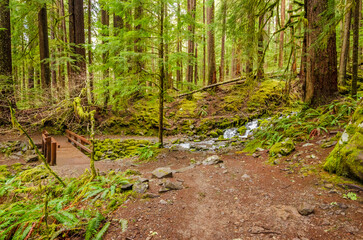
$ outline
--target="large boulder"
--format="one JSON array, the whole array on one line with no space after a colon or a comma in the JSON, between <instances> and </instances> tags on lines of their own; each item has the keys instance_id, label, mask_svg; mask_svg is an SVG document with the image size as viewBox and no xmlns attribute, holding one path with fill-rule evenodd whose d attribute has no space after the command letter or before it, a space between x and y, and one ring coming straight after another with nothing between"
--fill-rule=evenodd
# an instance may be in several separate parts
<instances>
[{"instance_id":1,"label":"large boulder","mask_svg":"<svg viewBox=\"0 0 363 240\"><path fill-rule=\"evenodd\" d=\"M361 104L356 110L349 125L347 126L338 143L328 157L324 165L324 169L330 172L356 179L357 179L363 182L363 107Z\"/></svg>"},{"instance_id":2,"label":"large boulder","mask_svg":"<svg viewBox=\"0 0 363 240\"><path fill-rule=\"evenodd\" d=\"M269 152L270 157L275 157L279 155L283 156L287 156L288 155L295 150L295 146L293 141L290 139L288 138L284 140L284 141L276 143L272 146Z\"/></svg>"}]
</instances>

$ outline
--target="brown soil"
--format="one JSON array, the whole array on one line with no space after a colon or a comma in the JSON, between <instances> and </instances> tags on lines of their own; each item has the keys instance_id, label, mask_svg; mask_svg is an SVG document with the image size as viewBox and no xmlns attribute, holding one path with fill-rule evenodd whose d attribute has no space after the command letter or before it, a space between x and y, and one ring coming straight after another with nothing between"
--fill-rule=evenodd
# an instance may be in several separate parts
<instances>
[{"instance_id":1,"label":"brown soil","mask_svg":"<svg viewBox=\"0 0 363 240\"><path fill-rule=\"evenodd\" d=\"M111 215L112 224L105 238L106 239L232 239L363 239L363 202L344 199L341 195L348 192L334 184L333 188L319 176L326 174L320 170L320 166L332 148L322 150L317 144L305 147L300 144L294 153L299 152L303 153L299 157L301 164L296 164L298 160L286 161L274 166L265 163L269 155L265 150L259 158L233 152L219 156L224 162L225 169L217 165L209 166L200 165L181 173L175 173L172 181L181 181L185 188L181 190L159 194L160 185L164 180L151 179L149 192L160 195L156 198L128 200L126 204ZM150 172L156 168L168 166L175 170L189 165L192 158L200 162L212 153L168 152L161 155L157 161L141 165L135 169L142 172L145 177L151 178ZM304 203L314 205L314 213L307 216L300 215L297 210ZM122 232L119 220L125 218L128 222L128 227L126 231ZM318 169L316 173L305 174L309 168ZM362 192L355 193L362 199ZM315 159L308 157L315 154Z\"/></svg>"},{"instance_id":2,"label":"brown soil","mask_svg":"<svg viewBox=\"0 0 363 240\"><path fill-rule=\"evenodd\" d=\"M128 200L123 206L108 216L112 223L104 239L193 239L197 240L210 239L302 239L363 239L363 192L355 192L360 199L355 201L343 198L343 194L354 191L341 188L337 183L330 184L329 175L321 170L321 164L332 149L321 149L317 143L318 139L309 142L314 145L304 147L302 143L298 144L295 151L289 156L282 159L278 165L267 164L268 154L266 150L262 152L260 157L256 158L241 152L237 149L222 153L175 151L166 150L158 156L157 161L136 165L132 164L132 159L122 162L103 161L97 162L96 166L100 171L117 170L123 171L129 168L137 170L150 180L150 187L148 191L160 197L143 199L141 195L137 198ZM180 173L175 173L171 181L178 181L183 183L185 189L158 194L161 183L166 180L152 179L150 172L156 168L169 166L174 170L180 169L190 165L192 158L196 161L202 161L208 157L217 154L225 162L221 165L215 165L209 166L199 165ZM75 162L55 167L56 171L63 176L74 176L83 173L88 164L79 164ZM302 204L308 204L314 206L314 213L307 216L300 215L298 210ZM123 233L119 221L125 218L128 222L128 228ZM0 158L0 164L12 164L13 160L5 160ZM0 141L4 141L10 137L0 137ZM20 137L12 136L12 141ZM301 155L293 157L297 152ZM34 138L39 141L39 135Z\"/></svg>"}]
</instances>

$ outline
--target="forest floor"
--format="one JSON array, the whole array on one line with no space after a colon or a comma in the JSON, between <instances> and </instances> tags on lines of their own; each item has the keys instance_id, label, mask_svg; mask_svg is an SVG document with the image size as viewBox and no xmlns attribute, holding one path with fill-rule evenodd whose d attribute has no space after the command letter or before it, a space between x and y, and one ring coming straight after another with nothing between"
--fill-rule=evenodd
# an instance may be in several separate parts
<instances>
[{"instance_id":1,"label":"forest floor","mask_svg":"<svg viewBox=\"0 0 363 240\"><path fill-rule=\"evenodd\" d=\"M363 192L358 189L347 190L342 181L335 176L330 175L321 170L321 165L333 147L324 150L319 145L322 136L308 142L298 144L294 152L288 157L283 157L277 165L267 164L268 154L267 150L255 153L254 156L234 150L221 152L198 152L166 150L159 154L156 160L146 163L139 163L131 159L120 161L98 161L95 166L103 172L131 169L141 172L141 177L148 179L149 187L146 194L127 200L124 205L109 215L111 226L103 239L246 239L363 239ZM69 164L53 167L62 176L74 176L83 173L86 165ZM156 179L151 177L151 172L158 167L170 167L174 173L172 178ZM159 193L160 186L166 182L177 183L183 189ZM211 155L218 155L223 163L211 165L199 164ZM355 201L342 197L349 192L355 192L359 198ZM121 218L127 220L128 225L125 230L120 223ZM9 140L1 136L1 141ZM39 141L39 136L34 136L35 140ZM5 163L2 159L1 164Z\"/></svg>"},{"instance_id":2,"label":"forest floor","mask_svg":"<svg viewBox=\"0 0 363 240\"><path fill-rule=\"evenodd\" d=\"M214 154L204 152L195 153L175 151L170 151L159 155L158 160L135 167L145 177L149 179L149 190L151 198L130 200L122 207L115 211L111 218L115 220L104 239L286 239L363 239L363 202L345 199L341 196L347 192L321 170L320 165L332 149L321 149L317 142L321 139L315 139L306 145L302 144L297 145L295 152L277 165L267 164L268 154L266 150L252 156L242 153L231 152L219 155L223 163L209 166L201 165L191 165L191 159L195 162L199 162ZM159 167L168 167L176 171L172 179L153 179L150 172ZM159 193L160 186L164 181L180 182L184 187L180 190ZM119 219L126 219L129 227L123 233L119 223ZM357 195L362 199L363 192L357 191ZM310 210L314 213L305 216Z\"/></svg>"}]
</instances>

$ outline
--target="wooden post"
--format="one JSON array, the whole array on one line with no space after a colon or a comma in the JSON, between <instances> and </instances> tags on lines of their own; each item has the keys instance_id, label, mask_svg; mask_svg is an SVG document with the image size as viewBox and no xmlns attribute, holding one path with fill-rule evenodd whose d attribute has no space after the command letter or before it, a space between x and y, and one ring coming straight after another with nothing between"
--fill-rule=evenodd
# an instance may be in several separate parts
<instances>
[{"instance_id":1,"label":"wooden post","mask_svg":"<svg viewBox=\"0 0 363 240\"><path fill-rule=\"evenodd\" d=\"M51 137L46 137L46 159L48 163L50 163L51 157Z\"/></svg>"},{"instance_id":2,"label":"wooden post","mask_svg":"<svg viewBox=\"0 0 363 240\"><path fill-rule=\"evenodd\" d=\"M53 166L57 165L56 164L56 159L57 143L54 141L52 141L51 144L51 152L50 150L51 154L50 165Z\"/></svg>"}]
</instances>

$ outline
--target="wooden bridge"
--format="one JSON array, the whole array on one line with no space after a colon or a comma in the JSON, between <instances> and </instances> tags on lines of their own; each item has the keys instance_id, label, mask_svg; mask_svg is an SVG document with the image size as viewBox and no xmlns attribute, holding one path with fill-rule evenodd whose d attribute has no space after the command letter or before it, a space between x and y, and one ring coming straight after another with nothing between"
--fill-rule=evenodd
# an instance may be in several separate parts
<instances>
[{"instance_id":1,"label":"wooden bridge","mask_svg":"<svg viewBox=\"0 0 363 240\"><path fill-rule=\"evenodd\" d=\"M82 152L83 151L89 153L91 153L90 147L86 146L91 144L89 140L82 136L76 134L66 129L66 136L56 136L52 137L45 131L43 131L42 138L42 149L43 153L47 160L49 164L53 166L76 165L89 165L90 161L89 157Z\"/></svg>"}]
</instances>

